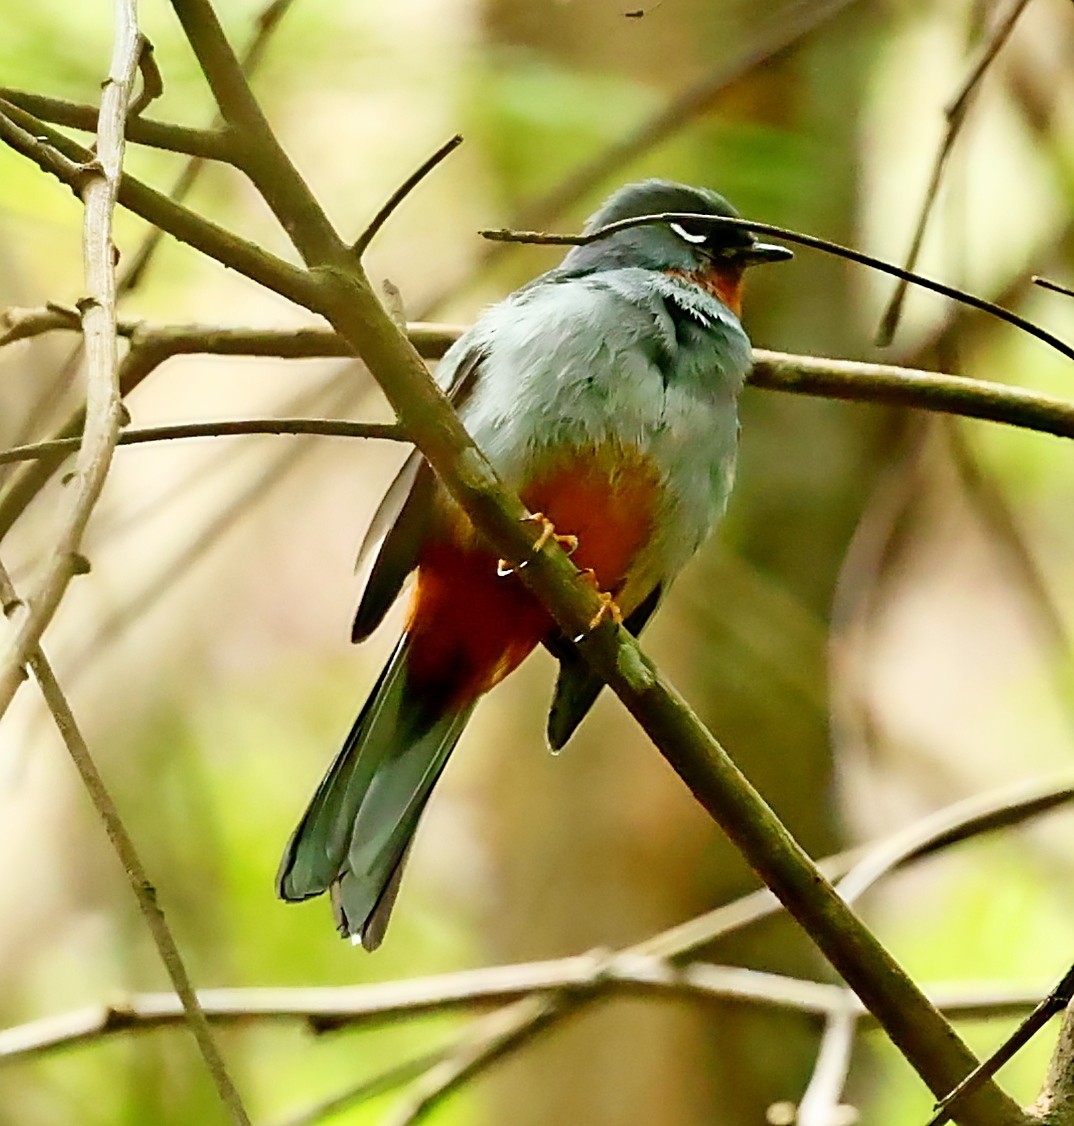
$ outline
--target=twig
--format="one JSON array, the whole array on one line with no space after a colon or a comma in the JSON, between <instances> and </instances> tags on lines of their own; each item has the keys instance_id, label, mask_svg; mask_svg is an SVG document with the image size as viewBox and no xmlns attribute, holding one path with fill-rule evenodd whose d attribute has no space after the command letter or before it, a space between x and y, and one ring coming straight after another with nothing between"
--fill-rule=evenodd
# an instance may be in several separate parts
<instances>
[{"instance_id":1,"label":"twig","mask_svg":"<svg viewBox=\"0 0 1074 1126\"><path fill-rule=\"evenodd\" d=\"M132 99L129 109L128 129L132 119L138 118L151 103L163 95L164 91L163 77L156 61L154 45L143 33L141 37L141 47L138 57L138 67L142 82L141 89L136 97Z\"/></svg>"},{"instance_id":2,"label":"twig","mask_svg":"<svg viewBox=\"0 0 1074 1126\"><path fill-rule=\"evenodd\" d=\"M1052 779L1009 787L970 799L931 815L925 827L916 823L880 843L820 861L818 867L833 880L856 868L857 894L888 873L976 835L1014 824L1074 799L1074 773ZM579 1010L580 1001L563 996L532 997L475 1022L462 1036L455 1052L422 1082L422 1109L430 1109L462 1083ZM712 942L780 912L783 908L769 889L761 889L629 948L629 953L677 960L688 957ZM974 1010L956 1009L949 1000L937 999L946 1012L975 1016ZM855 894L853 884L845 884L845 890Z\"/></svg>"},{"instance_id":3,"label":"twig","mask_svg":"<svg viewBox=\"0 0 1074 1126\"><path fill-rule=\"evenodd\" d=\"M83 252L87 297L79 304L88 363L85 429L76 464L71 497L49 560L21 613L11 617L16 632L6 642L0 658L0 717L4 714L23 677L23 666L56 611L71 578L87 568L79 552L82 535L107 476L120 425L120 408L115 331L115 281L112 221L122 169L125 121L142 43L136 20L133 0L115 0L116 29L109 76L103 88L95 160L83 170L80 191L84 204Z\"/></svg>"},{"instance_id":4,"label":"twig","mask_svg":"<svg viewBox=\"0 0 1074 1126\"><path fill-rule=\"evenodd\" d=\"M832 398L917 408L1020 426L1065 437L1073 437L1071 403L1050 396L963 377L890 366L797 356L757 350L755 368L748 382L756 387Z\"/></svg>"},{"instance_id":5,"label":"twig","mask_svg":"<svg viewBox=\"0 0 1074 1126\"><path fill-rule=\"evenodd\" d=\"M375 236L401 203L421 181L461 144L463 140L461 134L455 134L435 151L394 190L352 246L352 252L361 257Z\"/></svg>"},{"instance_id":6,"label":"twig","mask_svg":"<svg viewBox=\"0 0 1074 1126\"><path fill-rule=\"evenodd\" d=\"M977 59L956 95L945 108L946 130L937 153L910 247L903 264L906 270L912 270L916 264L948 159L965 119L970 100L987 69L1006 41L1029 0L1013 0L1011 8L982 46ZM876 338L877 345L883 347L891 343L898 326L906 296L908 279L903 278L897 283L882 319Z\"/></svg>"},{"instance_id":7,"label":"twig","mask_svg":"<svg viewBox=\"0 0 1074 1126\"><path fill-rule=\"evenodd\" d=\"M337 988L201 990L197 996L207 1019L228 1024L252 1020L303 1020L321 1032L387 1019L421 1015L450 1008L492 1003L518 993L541 992L541 1005L597 994L601 988L633 987L789 1007L820 1014L845 1008L846 992L838 987L695 963L672 975L667 962L680 960L718 938L781 909L770 892L751 895L622 952L596 960L591 956L449 974L402 982ZM1074 776L1064 776L1064 781L1010 788L957 804L864 851L878 858L870 867L874 878L971 836L1003 827L1054 808L1074 795ZM0 1061L9 1062L123 1032L171 1025L182 1019L182 1009L174 994L137 994L124 1002L48 1017L0 1032ZM972 1018L1030 1009L1040 992L1022 990L1000 994L962 987L961 993L937 988L933 996L944 1013ZM850 854L821 863L833 875L850 864ZM868 1016L854 1007L862 1020L869 1024Z\"/></svg>"},{"instance_id":8,"label":"twig","mask_svg":"<svg viewBox=\"0 0 1074 1126\"><path fill-rule=\"evenodd\" d=\"M403 1061L344 1091L331 1096L277 1121L273 1126L311 1126L364 1101L377 1097L414 1079L437 1064L444 1054L443 1050L428 1053Z\"/></svg>"},{"instance_id":9,"label":"twig","mask_svg":"<svg viewBox=\"0 0 1074 1126\"><path fill-rule=\"evenodd\" d=\"M961 376L903 367L754 350L754 367L748 381L753 386L797 394L916 408L997 422L1063 437L1074 437L1074 402L1041 393ZM297 330L245 329L206 325L155 325L126 322L119 327L143 353L139 371L179 354L247 355L296 359L354 356L353 346L331 330L310 328ZM19 339L37 332L68 329L67 312L63 308L7 311L8 339ZM413 322L407 327L410 340L423 358L439 358L463 330L462 326ZM124 380L124 395L138 384L128 376ZM0 535L8 527L0 504Z\"/></svg>"},{"instance_id":10,"label":"twig","mask_svg":"<svg viewBox=\"0 0 1074 1126\"><path fill-rule=\"evenodd\" d=\"M657 223L689 222L712 227L726 227L771 235L792 243L808 247L861 264L927 289L979 310L1015 326L1046 343L1069 359L1074 359L1074 347L1039 326L1008 310L956 287L938 281L860 251L822 238L770 224L730 217L678 212L661 213L631 218L608 224L586 235L562 234L537 231L519 231L504 229L487 229L479 232L483 237L495 241L528 243L538 245L587 245L626 229Z\"/></svg>"},{"instance_id":11,"label":"twig","mask_svg":"<svg viewBox=\"0 0 1074 1126\"><path fill-rule=\"evenodd\" d=\"M308 266L320 267L342 260L348 249L333 228L325 212L274 134L251 90L240 62L227 40L210 0L172 0L172 6L200 65L223 118L236 141L236 164L246 173Z\"/></svg>"},{"instance_id":12,"label":"twig","mask_svg":"<svg viewBox=\"0 0 1074 1126\"><path fill-rule=\"evenodd\" d=\"M859 1017L853 1006L847 1006L840 1010L833 1011L827 1019L814 1069L806 1090L798 1106L795 1120L798 1126L845 1126L845 1120L841 1116L843 1094L849 1072Z\"/></svg>"},{"instance_id":13,"label":"twig","mask_svg":"<svg viewBox=\"0 0 1074 1126\"><path fill-rule=\"evenodd\" d=\"M937 1103L937 1111L925 1126L940 1126L951 1119L956 1106L978 1089L981 1083L986 1082L1042 1029L1051 1018L1066 1009L1074 997L1074 967L1072 967L1049 994L1045 997L1002 1045L970 1073L948 1094Z\"/></svg>"},{"instance_id":14,"label":"twig","mask_svg":"<svg viewBox=\"0 0 1074 1126\"><path fill-rule=\"evenodd\" d=\"M666 959L621 953L597 959L592 955L463 971L383 983L333 987L198 989L198 1004L207 1021L225 1026L270 1022L301 1022L317 1035L499 1004L514 998L538 996L544 1002L562 993L588 1002L610 993L677 996L692 1000L729 1002L821 1018L849 1009L868 1028L877 1024L843 986L694 961L675 968ZM0 1064L14 1064L52 1052L86 1045L116 1035L181 1025L187 1017L178 993L135 993L121 1000L42 1018L0 1030ZM1024 987L999 989L985 985L953 987L940 984L928 988L938 1008L955 1018L977 1020L1025 1012L1038 1005L1040 988Z\"/></svg>"},{"instance_id":15,"label":"twig","mask_svg":"<svg viewBox=\"0 0 1074 1126\"><path fill-rule=\"evenodd\" d=\"M119 435L118 445L124 446L194 438L247 435L314 435L400 441L407 441L405 434L396 424L355 422L338 419L300 418L262 418L167 425L125 430ZM77 449L81 442L81 438L65 438L0 451L0 464L51 457Z\"/></svg>"},{"instance_id":16,"label":"twig","mask_svg":"<svg viewBox=\"0 0 1074 1126\"><path fill-rule=\"evenodd\" d=\"M844 890L857 895L888 872L979 833L991 831L1052 808L1074 798L1074 776L1067 775L1058 780L1009 788L971 799L932 815L924 826L916 823L883 843L864 849L856 865L853 854L843 854L820 863L821 869L833 879L855 865L857 890L849 883ZM431 1108L455 1087L579 1009L578 999L550 997L532 998L479 1023L464 1035L455 1061L446 1061L422 1085L422 1108ZM630 952L672 958L684 958L719 938L778 912L782 907L766 888L632 947Z\"/></svg>"},{"instance_id":17,"label":"twig","mask_svg":"<svg viewBox=\"0 0 1074 1126\"><path fill-rule=\"evenodd\" d=\"M208 160L231 163L230 137L224 131L200 129L137 117L136 102L132 107L126 125L126 138L129 142ZM0 87L0 99L47 122L92 133L97 129L98 107L7 87Z\"/></svg>"},{"instance_id":18,"label":"twig","mask_svg":"<svg viewBox=\"0 0 1074 1126\"><path fill-rule=\"evenodd\" d=\"M249 1120L229 1074L190 979L173 935L157 899L156 889L149 879L136 847L102 778L66 699L40 646L35 644L29 653L27 660L85 788L127 877L175 992L172 1002L177 1002L177 1019L188 1023L220 1097L236 1126L249 1126ZM19 601L5 569L0 563L0 600L6 612Z\"/></svg>"},{"instance_id":19,"label":"twig","mask_svg":"<svg viewBox=\"0 0 1074 1126\"><path fill-rule=\"evenodd\" d=\"M1066 773L1046 780L1035 779L1017 783L1000 791L970 798L920 819L878 846L874 846L837 884L840 894L849 901L854 902L882 878L927 848L930 852L949 843L953 832L962 840L967 827L972 826L975 834L1002 828L1074 801L1074 774Z\"/></svg>"},{"instance_id":20,"label":"twig","mask_svg":"<svg viewBox=\"0 0 1074 1126\"><path fill-rule=\"evenodd\" d=\"M1074 290L1042 276L1036 275L1031 278L1032 283L1042 288L1056 292L1065 296L1074 298Z\"/></svg>"},{"instance_id":21,"label":"twig","mask_svg":"<svg viewBox=\"0 0 1074 1126\"><path fill-rule=\"evenodd\" d=\"M200 1008L207 1020L223 1024L275 1021L303 1021L313 1032L321 1033L498 1004L554 991L589 999L614 993L675 996L696 1000L730 1002L824 1018L854 1000L844 987L734 967L694 963L675 968L663 959L624 954L583 954L549 961L482 968L408 980L343 987L212 989L197 991ZM13 1063L56 1050L98 1041L115 1034L172 1026L185 1020L184 1009L174 993L143 993L120 1002L61 1014L0 1031L0 1062Z\"/></svg>"},{"instance_id":22,"label":"twig","mask_svg":"<svg viewBox=\"0 0 1074 1126\"><path fill-rule=\"evenodd\" d=\"M118 201L130 211L220 263L307 308L314 302L315 282L304 271L156 191L128 173L124 173L120 181ZM7 139L7 127L12 123L38 142L30 151L18 150L69 186L77 186L79 165L93 161L93 154L44 122L0 98L0 139Z\"/></svg>"}]
</instances>

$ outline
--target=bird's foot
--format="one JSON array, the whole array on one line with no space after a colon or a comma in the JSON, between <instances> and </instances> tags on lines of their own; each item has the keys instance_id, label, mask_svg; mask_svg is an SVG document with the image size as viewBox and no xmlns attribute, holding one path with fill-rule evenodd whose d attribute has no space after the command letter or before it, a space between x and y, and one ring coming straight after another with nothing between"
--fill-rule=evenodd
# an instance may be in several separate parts
<instances>
[{"instance_id":1,"label":"bird's foot","mask_svg":"<svg viewBox=\"0 0 1074 1126\"><path fill-rule=\"evenodd\" d=\"M600 590L598 580L595 571L591 568L585 568L579 572L579 578L595 589L601 604L598 610L588 624L585 632L572 639L576 643L584 639L587 634L597 628L604 620L609 619L618 624L622 624L624 616L612 593Z\"/></svg>"},{"instance_id":2,"label":"bird's foot","mask_svg":"<svg viewBox=\"0 0 1074 1126\"><path fill-rule=\"evenodd\" d=\"M570 534L564 535L556 533L554 523L541 512L535 512L522 518L523 522L539 523L542 528L541 532L533 546L531 558L537 555L551 539L557 543L571 556L579 546L578 537ZM497 563L497 576L505 577L523 569L530 563L529 559L524 560L516 566L501 558Z\"/></svg>"},{"instance_id":3,"label":"bird's foot","mask_svg":"<svg viewBox=\"0 0 1074 1126\"><path fill-rule=\"evenodd\" d=\"M610 592L598 591L598 595L601 605L589 623L587 629L591 631L601 624L606 618L610 618L616 625L623 624L623 614L614 597Z\"/></svg>"}]
</instances>

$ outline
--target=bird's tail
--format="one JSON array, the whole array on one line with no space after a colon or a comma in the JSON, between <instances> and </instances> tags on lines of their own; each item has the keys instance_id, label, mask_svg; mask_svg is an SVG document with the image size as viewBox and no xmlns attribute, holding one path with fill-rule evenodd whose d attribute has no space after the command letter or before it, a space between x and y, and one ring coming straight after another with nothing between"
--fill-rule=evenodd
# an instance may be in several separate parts
<instances>
[{"instance_id":1,"label":"bird's tail","mask_svg":"<svg viewBox=\"0 0 1074 1126\"><path fill-rule=\"evenodd\" d=\"M277 892L283 900L298 901L330 890L340 933L359 937L364 948L374 950L382 940L395 897L409 845L430 794L473 709L473 703L454 703L449 694L414 692L408 672L409 638L404 634L285 849L277 878Z\"/></svg>"}]
</instances>

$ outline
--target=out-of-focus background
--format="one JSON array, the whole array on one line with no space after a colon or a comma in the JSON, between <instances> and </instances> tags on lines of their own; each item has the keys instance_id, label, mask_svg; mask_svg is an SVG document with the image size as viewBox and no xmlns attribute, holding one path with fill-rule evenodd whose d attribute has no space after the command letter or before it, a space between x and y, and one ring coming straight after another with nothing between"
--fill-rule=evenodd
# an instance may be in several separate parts
<instances>
[{"instance_id":1,"label":"out-of-focus background","mask_svg":"<svg viewBox=\"0 0 1074 1126\"><path fill-rule=\"evenodd\" d=\"M394 625L357 650L346 643L357 592L351 566L366 523L403 452L390 444L265 436L120 450L86 543L94 571L72 587L45 644L137 842L199 986L347 984L627 945L755 886L750 874L613 698L603 699L565 754L549 756L542 740L553 666L541 653L482 705L431 803L384 949L370 957L337 939L324 901L285 907L273 895L280 848L385 658ZM759 4L730 0L406 0L385 4L293 0L254 83L275 126L344 231L356 233L395 185L453 131L467 141L400 209L369 252L369 272L400 287L410 315L461 321L556 260L551 250L521 246L492 255L475 230L510 223L572 229L619 183L654 174L716 187L749 216L823 235L893 259L905 254L950 100L1004 5L969 0ZM881 835L955 799L1070 762L1074 723L1067 635L1074 564L1074 459L1062 441L1007 428L746 390L739 480L727 520L675 587L645 644L814 856ZM818 1028L788 1015L637 999L606 1002L517 1054L438 1110L434 1122L691 1126L761 1122L769 1103L799 1099L815 1054ZM0 1026L166 985L127 886L34 688L24 687L0 731ZM1074 8L1060 0L1033 0L981 87L950 162L921 266L1069 336L1074 304L1030 284L1035 272L1072 282ZM867 917L918 980L1047 983L1066 967L1074 918L1074 820L1062 816L974 844L888 883L864 903ZM751 276L746 325L759 347L932 366L1070 396L1070 365L1035 340L930 295L913 294L892 348L871 345L889 282L836 259L801 251L793 263ZM221 1113L187 1033L173 1029L78 1049L0 1071L0 1122L29 1126L218 1122ZM136 424L274 414L388 418L380 393L356 364L196 358L168 362L128 402ZM271 1122L452 1034L461 1017L316 1038L289 1026L252 1026L223 1033L223 1047L258 1122ZM80 296L79 207L67 191L0 149L0 305L33 305ZM6 84L93 101L110 52L110 3L0 0L0 74ZM303 312L169 243L123 311L154 320L293 327ZM81 385L62 374L73 340L56 336L0 351L0 443L46 436L77 405ZM850 1095L872 1123L921 1121L931 1100L896 1053L868 1033L856 1054ZM140 5L167 87L151 115L207 124L212 105L167 3ZM824 977L809 944L784 919L710 949L711 960ZM285 241L250 189L227 170L207 170L193 203L285 254ZM20 579L32 574L55 520L60 484L51 485L3 542L3 558ZM1003 1073L1017 1097L1031 1100L1043 1075L1046 1042ZM166 189L183 160L135 150L129 167ZM258 0L217 0L236 43L251 38ZM377 1122L384 1100L336 1116L340 1123ZM132 254L145 229L122 215L119 248ZM999 1040L1001 1025L965 1029L979 1051ZM616 152L664 113L647 141Z\"/></svg>"}]
</instances>

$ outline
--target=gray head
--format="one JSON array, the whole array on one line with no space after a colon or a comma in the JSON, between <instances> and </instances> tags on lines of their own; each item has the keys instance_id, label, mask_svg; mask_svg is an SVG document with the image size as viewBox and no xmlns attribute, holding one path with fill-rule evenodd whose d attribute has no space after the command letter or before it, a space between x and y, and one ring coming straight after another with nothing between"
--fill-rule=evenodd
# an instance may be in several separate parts
<instances>
[{"instance_id":1,"label":"gray head","mask_svg":"<svg viewBox=\"0 0 1074 1126\"><path fill-rule=\"evenodd\" d=\"M719 269L739 270L754 264L785 259L793 256L786 248L758 242L749 230L725 226L684 223L648 224L624 230L584 246L572 248L562 263L563 270L582 273L625 267L683 271L689 273ZM624 186L611 195L585 225L584 234L618 221L650 214L681 212L738 218L739 214L725 198L713 191L661 179L652 179Z\"/></svg>"}]
</instances>

